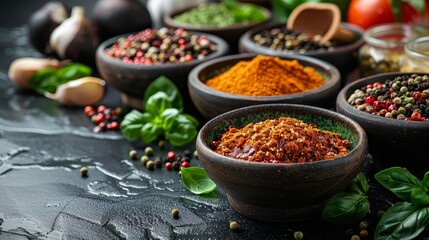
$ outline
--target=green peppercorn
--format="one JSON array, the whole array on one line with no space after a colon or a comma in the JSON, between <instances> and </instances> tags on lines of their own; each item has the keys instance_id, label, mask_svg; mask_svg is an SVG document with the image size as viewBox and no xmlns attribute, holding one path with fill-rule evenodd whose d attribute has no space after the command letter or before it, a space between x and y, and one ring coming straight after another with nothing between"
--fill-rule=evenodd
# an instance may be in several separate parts
<instances>
[{"instance_id":1,"label":"green peppercorn","mask_svg":"<svg viewBox=\"0 0 429 240\"><path fill-rule=\"evenodd\" d=\"M143 155L145 156L142 156L140 160L143 165L147 165L145 164L149 161L149 157L147 155Z\"/></svg>"},{"instance_id":2,"label":"green peppercorn","mask_svg":"<svg viewBox=\"0 0 429 240\"><path fill-rule=\"evenodd\" d=\"M165 147L165 141L164 140L160 140L158 143L158 147L162 149L166 148Z\"/></svg>"},{"instance_id":3,"label":"green peppercorn","mask_svg":"<svg viewBox=\"0 0 429 240\"><path fill-rule=\"evenodd\" d=\"M406 112L406 108L404 107L400 107L397 109L399 115L400 114L405 114Z\"/></svg>"},{"instance_id":4,"label":"green peppercorn","mask_svg":"<svg viewBox=\"0 0 429 240\"><path fill-rule=\"evenodd\" d=\"M402 86L400 89L400 92L405 93L409 92L408 91L408 88L406 86Z\"/></svg>"},{"instance_id":5,"label":"green peppercorn","mask_svg":"<svg viewBox=\"0 0 429 240\"><path fill-rule=\"evenodd\" d=\"M153 151L154 152L152 147L148 146L149 147L146 147L144 151L146 155L150 156L153 155Z\"/></svg>"},{"instance_id":6,"label":"green peppercorn","mask_svg":"<svg viewBox=\"0 0 429 240\"><path fill-rule=\"evenodd\" d=\"M86 167L82 167L81 166L80 171L82 177L87 177L88 173L88 168Z\"/></svg>"},{"instance_id":7,"label":"green peppercorn","mask_svg":"<svg viewBox=\"0 0 429 240\"><path fill-rule=\"evenodd\" d=\"M405 120L406 116L403 114L398 114L396 118L396 119L401 120Z\"/></svg>"},{"instance_id":8,"label":"green peppercorn","mask_svg":"<svg viewBox=\"0 0 429 240\"><path fill-rule=\"evenodd\" d=\"M360 240L360 236L358 235L353 235L351 238L351 240Z\"/></svg>"},{"instance_id":9,"label":"green peppercorn","mask_svg":"<svg viewBox=\"0 0 429 240\"><path fill-rule=\"evenodd\" d=\"M304 232L299 231L295 231L294 234L294 238L297 240L302 240L304 236L303 233Z\"/></svg>"},{"instance_id":10,"label":"green peppercorn","mask_svg":"<svg viewBox=\"0 0 429 240\"><path fill-rule=\"evenodd\" d=\"M198 158L198 154L197 150L195 150L193 156L194 154L194 157Z\"/></svg>"},{"instance_id":11,"label":"green peppercorn","mask_svg":"<svg viewBox=\"0 0 429 240\"><path fill-rule=\"evenodd\" d=\"M366 229L367 228L369 224L368 221L361 221L359 224L359 228L362 229Z\"/></svg>"},{"instance_id":12,"label":"green peppercorn","mask_svg":"<svg viewBox=\"0 0 429 240\"><path fill-rule=\"evenodd\" d=\"M387 118L393 118L393 116L391 112L387 112L384 116Z\"/></svg>"},{"instance_id":13,"label":"green peppercorn","mask_svg":"<svg viewBox=\"0 0 429 240\"><path fill-rule=\"evenodd\" d=\"M137 156L138 154L136 150L131 150L129 153L129 157L132 159L137 159Z\"/></svg>"},{"instance_id":14,"label":"green peppercorn","mask_svg":"<svg viewBox=\"0 0 429 240\"><path fill-rule=\"evenodd\" d=\"M173 209L171 212L171 216L176 219L179 217L179 210L177 209Z\"/></svg>"},{"instance_id":15,"label":"green peppercorn","mask_svg":"<svg viewBox=\"0 0 429 240\"><path fill-rule=\"evenodd\" d=\"M155 163L151 160L149 160L148 162L147 160L146 167L151 170L154 169L155 165Z\"/></svg>"},{"instance_id":16,"label":"green peppercorn","mask_svg":"<svg viewBox=\"0 0 429 240\"><path fill-rule=\"evenodd\" d=\"M399 105L402 103L402 99L399 97L395 97L393 100L394 104Z\"/></svg>"},{"instance_id":17,"label":"green peppercorn","mask_svg":"<svg viewBox=\"0 0 429 240\"><path fill-rule=\"evenodd\" d=\"M237 221L231 221L229 225L229 226L231 230L235 230L238 229L239 225Z\"/></svg>"}]
</instances>

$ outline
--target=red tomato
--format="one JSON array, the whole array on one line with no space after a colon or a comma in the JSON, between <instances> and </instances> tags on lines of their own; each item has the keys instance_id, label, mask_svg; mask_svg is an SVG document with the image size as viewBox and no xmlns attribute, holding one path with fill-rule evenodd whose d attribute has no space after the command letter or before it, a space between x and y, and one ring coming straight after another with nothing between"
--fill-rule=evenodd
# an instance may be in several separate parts
<instances>
[{"instance_id":1,"label":"red tomato","mask_svg":"<svg viewBox=\"0 0 429 240\"><path fill-rule=\"evenodd\" d=\"M395 22L396 20L391 7L389 0L351 0L348 10L347 18L347 22L354 24L366 29L372 26L380 24L387 23Z\"/></svg>"}]
</instances>

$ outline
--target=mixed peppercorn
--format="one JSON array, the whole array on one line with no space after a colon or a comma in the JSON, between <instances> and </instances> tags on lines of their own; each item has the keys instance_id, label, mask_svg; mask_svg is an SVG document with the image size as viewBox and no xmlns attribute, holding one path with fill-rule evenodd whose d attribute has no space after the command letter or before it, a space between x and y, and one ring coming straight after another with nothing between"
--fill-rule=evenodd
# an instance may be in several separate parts
<instances>
[{"instance_id":1,"label":"mixed peppercorn","mask_svg":"<svg viewBox=\"0 0 429 240\"><path fill-rule=\"evenodd\" d=\"M152 29L148 28L138 33L119 38L111 47L105 49L105 53L110 56L121 60L126 63L150 65L151 64L165 64L183 62L189 62L196 59L201 60L218 49L218 46L205 35L198 35L190 33L181 28L175 29L170 28Z\"/></svg>"},{"instance_id":2,"label":"mixed peppercorn","mask_svg":"<svg viewBox=\"0 0 429 240\"><path fill-rule=\"evenodd\" d=\"M175 170L179 171L181 167L185 168L190 166L190 164L193 154L188 150L184 150L182 154L178 154L174 151L168 151L166 156L164 158L160 155L153 157L154 151L152 147L146 147L144 151L144 155L141 156L140 160L141 164L151 170L155 169L155 167L160 168L164 165L165 168L170 171ZM136 150L132 149L129 153L130 158L134 160L138 158L138 154Z\"/></svg>"},{"instance_id":3,"label":"mixed peppercorn","mask_svg":"<svg viewBox=\"0 0 429 240\"><path fill-rule=\"evenodd\" d=\"M310 35L306 33L302 33L292 29L290 29L285 26L281 26L263 30L261 32L254 34L251 38L257 45L273 49L273 50L282 51L290 53L304 53L310 51L323 52L330 51L334 51L334 45L331 41L320 42L321 35L310 36Z\"/></svg>"},{"instance_id":4,"label":"mixed peppercorn","mask_svg":"<svg viewBox=\"0 0 429 240\"><path fill-rule=\"evenodd\" d=\"M422 75L412 74L411 76L407 75L399 76L393 79L387 79L384 83L376 82L355 90L348 99L348 103L360 111L389 118L401 120L422 121L427 122L429 113L429 75Z\"/></svg>"},{"instance_id":5,"label":"mixed peppercorn","mask_svg":"<svg viewBox=\"0 0 429 240\"><path fill-rule=\"evenodd\" d=\"M100 105L96 107L92 106L85 106L84 111L85 115L90 118L91 122L96 126L93 128L93 132L99 133L108 130L119 130L120 123L123 117L123 112L121 107L113 108L109 108L104 105Z\"/></svg>"}]
</instances>

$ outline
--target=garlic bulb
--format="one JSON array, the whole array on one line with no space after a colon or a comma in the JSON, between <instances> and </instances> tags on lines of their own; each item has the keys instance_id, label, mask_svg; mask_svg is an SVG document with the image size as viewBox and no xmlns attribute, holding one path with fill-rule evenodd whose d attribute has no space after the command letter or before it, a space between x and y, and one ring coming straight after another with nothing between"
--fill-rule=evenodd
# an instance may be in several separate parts
<instances>
[{"instance_id":1,"label":"garlic bulb","mask_svg":"<svg viewBox=\"0 0 429 240\"><path fill-rule=\"evenodd\" d=\"M52 33L50 37L50 46L58 55L59 59L69 59L75 62L79 62L91 66L95 66L95 53L98 41L85 16L85 11L83 7L79 6L75 6L72 10L71 17L62 22Z\"/></svg>"},{"instance_id":2,"label":"garlic bulb","mask_svg":"<svg viewBox=\"0 0 429 240\"><path fill-rule=\"evenodd\" d=\"M58 1L53 1L45 4L43 7L31 14L28 24L28 32L29 42L36 50L45 55L55 57L55 55L49 45L50 36L53 30L69 17L69 12L64 5L64 4Z\"/></svg>"},{"instance_id":3,"label":"garlic bulb","mask_svg":"<svg viewBox=\"0 0 429 240\"><path fill-rule=\"evenodd\" d=\"M79 106L94 105L101 101L104 95L105 91L105 81L99 78L93 77L84 77L79 79L73 80L59 86L54 94L47 92L46 91L44 95L49 98L53 99L64 105L73 106Z\"/></svg>"},{"instance_id":4,"label":"garlic bulb","mask_svg":"<svg viewBox=\"0 0 429 240\"><path fill-rule=\"evenodd\" d=\"M28 81L33 75L39 71L49 67L53 68L58 69L63 65L63 63L55 59L41 58L25 57L23 58L19 58L14 60L10 65L8 71L8 75L14 84L24 89L28 89Z\"/></svg>"}]
</instances>

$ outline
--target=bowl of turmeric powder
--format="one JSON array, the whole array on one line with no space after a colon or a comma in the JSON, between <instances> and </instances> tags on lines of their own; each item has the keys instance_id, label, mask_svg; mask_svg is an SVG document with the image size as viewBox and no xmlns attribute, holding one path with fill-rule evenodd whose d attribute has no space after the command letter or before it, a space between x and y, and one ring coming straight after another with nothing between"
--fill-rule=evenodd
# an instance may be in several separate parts
<instances>
[{"instance_id":1,"label":"bowl of turmeric powder","mask_svg":"<svg viewBox=\"0 0 429 240\"><path fill-rule=\"evenodd\" d=\"M296 104L265 104L240 108L220 115L210 120L200 129L196 142L196 147L200 162L210 178L226 193L228 201L231 207L242 215L266 222L295 221L319 217L324 205L329 198L346 187L362 169L367 157L368 142L366 134L362 127L352 119L334 111L316 107Z\"/></svg>"},{"instance_id":2,"label":"bowl of turmeric powder","mask_svg":"<svg viewBox=\"0 0 429 240\"><path fill-rule=\"evenodd\" d=\"M210 60L193 68L188 77L188 88L190 97L195 106L206 119L210 119L225 112L246 106L271 103L291 103L316 106L326 108L334 108L336 96L341 86L340 73L333 65L324 61L309 57L296 55L279 57L254 54L250 53L230 55Z\"/></svg>"}]
</instances>

